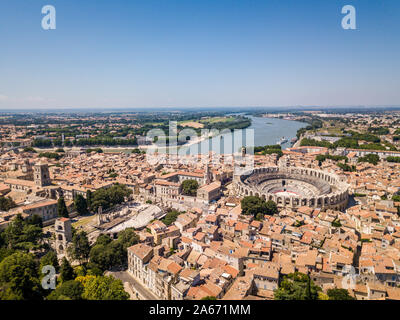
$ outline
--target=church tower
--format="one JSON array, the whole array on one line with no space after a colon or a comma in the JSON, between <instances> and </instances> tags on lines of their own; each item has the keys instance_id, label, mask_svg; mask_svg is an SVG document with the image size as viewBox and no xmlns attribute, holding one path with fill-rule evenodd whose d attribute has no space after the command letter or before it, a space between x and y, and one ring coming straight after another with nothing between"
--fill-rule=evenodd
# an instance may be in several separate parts
<instances>
[{"instance_id":1,"label":"church tower","mask_svg":"<svg viewBox=\"0 0 400 320\"><path fill-rule=\"evenodd\" d=\"M34 181L36 186L41 187L51 185L50 176L48 166L47 164L43 164L39 163L34 166Z\"/></svg>"},{"instance_id":2,"label":"church tower","mask_svg":"<svg viewBox=\"0 0 400 320\"><path fill-rule=\"evenodd\" d=\"M65 254L68 244L72 239L71 220L67 218L60 218L55 221L56 248L56 250L58 254Z\"/></svg>"},{"instance_id":3,"label":"church tower","mask_svg":"<svg viewBox=\"0 0 400 320\"><path fill-rule=\"evenodd\" d=\"M211 172L209 164L207 164L206 169L204 175L204 180L205 184L210 184L212 182L213 178L212 172Z\"/></svg>"}]
</instances>

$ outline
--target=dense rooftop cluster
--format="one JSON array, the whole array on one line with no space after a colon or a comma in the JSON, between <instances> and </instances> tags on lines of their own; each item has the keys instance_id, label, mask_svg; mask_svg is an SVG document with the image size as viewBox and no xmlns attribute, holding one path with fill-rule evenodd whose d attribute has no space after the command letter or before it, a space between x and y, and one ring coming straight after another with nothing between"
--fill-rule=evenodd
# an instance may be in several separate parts
<instances>
[{"instance_id":1,"label":"dense rooftop cluster","mask_svg":"<svg viewBox=\"0 0 400 320\"><path fill-rule=\"evenodd\" d=\"M187 156L187 161L165 161L149 164L145 154L138 152L102 152L74 147L59 151L61 158L50 157L28 149L10 147L0 155L0 229L5 230L20 213L24 219L40 216L45 227L61 236L48 242L57 251L59 259L66 257L74 264L80 263L64 249L73 243L72 235L53 227L55 222L65 228L72 222L72 227L87 232L91 245L97 248L85 262L100 264L101 247L110 254L112 244L102 238L106 234L118 240L123 226L135 226L135 244L124 249L128 259L118 259L119 267L124 267L124 280L133 298L174 299L272 299L289 297L282 288L283 282L311 280L318 298L330 297L334 289L345 289L347 296L359 299L400 299L400 180L399 176L400 164L387 157L396 157L398 122L386 115L319 115L312 115L321 121L319 128L313 127L301 133L299 143L280 152L254 154L254 172L263 172L268 168L282 168L293 174L300 170L326 182L315 185L327 188L321 195L337 191L339 185L346 185L346 205L327 206L310 200L321 192L311 186L302 195L309 196L310 201L295 205L273 198L263 197L261 192L243 193L236 183L241 178L235 172L236 165L231 155ZM336 147L314 145L300 146L302 138L325 141L332 128L340 129L340 123L352 126L353 132L378 134L381 147L389 140L391 145L384 149ZM247 215L242 206L246 197L261 197L260 201L277 202L273 211L270 203L255 210L255 214ZM105 192L116 185L124 185L132 191L123 194L118 201L111 201L112 195ZM70 217L58 219L60 198L65 200ZM249 177L253 187L265 184L260 175ZM101 271L111 271L115 266L111 260ZM286 192L275 186L266 188L270 192ZM292 190L300 192L301 184L296 183ZM389 127L388 131L373 129L384 125ZM87 211L82 217L79 202ZM376 155L379 161L372 161L368 155ZM98 205L89 205L95 199ZM108 199L108 206L101 204ZM292 118L300 115L285 115ZM4 125L1 130L10 130Z\"/></svg>"}]
</instances>

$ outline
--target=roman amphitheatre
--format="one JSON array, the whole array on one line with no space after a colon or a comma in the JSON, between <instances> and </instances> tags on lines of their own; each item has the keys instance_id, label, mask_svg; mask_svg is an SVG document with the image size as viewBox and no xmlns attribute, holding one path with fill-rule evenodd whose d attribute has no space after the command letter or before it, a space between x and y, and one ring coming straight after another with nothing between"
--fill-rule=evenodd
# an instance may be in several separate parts
<instances>
[{"instance_id":1,"label":"roman amphitheatre","mask_svg":"<svg viewBox=\"0 0 400 320\"><path fill-rule=\"evenodd\" d=\"M306 206L314 208L342 210L346 208L348 200L348 185L340 180L337 175L314 169L298 167L261 167L245 172L235 178L235 187L240 196L257 196L267 200L271 200L277 203L278 207L295 209L302 206Z\"/></svg>"}]
</instances>

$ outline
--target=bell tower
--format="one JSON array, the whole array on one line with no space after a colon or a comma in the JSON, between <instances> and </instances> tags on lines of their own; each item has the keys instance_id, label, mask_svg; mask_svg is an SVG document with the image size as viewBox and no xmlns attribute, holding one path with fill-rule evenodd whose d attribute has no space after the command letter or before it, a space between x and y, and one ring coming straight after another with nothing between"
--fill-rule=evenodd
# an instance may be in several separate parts
<instances>
[{"instance_id":1,"label":"bell tower","mask_svg":"<svg viewBox=\"0 0 400 320\"><path fill-rule=\"evenodd\" d=\"M72 239L71 220L68 218L60 218L55 221L56 248L56 250L58 254L65 254L68 244Z\"/></svg>"},{"instance_id":2,"label":"bell tower","mask_svg":"<svg viewBox=\"0 0 400 320\"><path fill-rule=\"evenodd\" d=\"M204 180L205 184L210 184L212 182L213 178L212 172L211 172L209 164L207 164L206 169L204 175Z\"/></svg>"},{"instance_id":3,"label":"bell tower","mask_svg":"<svg viewBox=\"0 0 400 320\"><path fill-rule=\"evenodd\" d=\"M48 166L49 165L40 163L34 166L34 181L36 186L41 187L51 185L50 176Z\"/></svg>"}]
</instances>

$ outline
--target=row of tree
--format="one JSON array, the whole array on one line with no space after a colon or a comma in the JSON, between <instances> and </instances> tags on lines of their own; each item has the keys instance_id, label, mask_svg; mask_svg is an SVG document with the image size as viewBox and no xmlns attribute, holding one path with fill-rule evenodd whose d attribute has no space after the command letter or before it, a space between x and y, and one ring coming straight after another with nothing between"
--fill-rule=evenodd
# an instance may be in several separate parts
<instances>
[{"instance_id":1,"label":"row of tree","mask_svg":"<svg viewBox=\"0 0 400 320\"><path fill-rule=\"evenodd\" d=\"M124 185L120 184L116 184L110 188L106 189L102 188L93 192L89 190L87 191L86 198L79 194L75 196L74 203L74 207L79 215L84 215L88 214L92 211L97 211L101 205L104 210L111 208L116 205L124 202L126 198L130 196L133 191ZM69 216L68 210L65 201L63 197L58 198L57 208L58 216L68 218Z\"/></svg>"}]
</instances>

